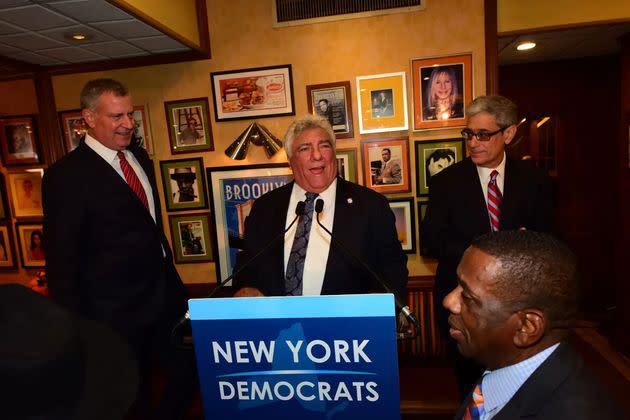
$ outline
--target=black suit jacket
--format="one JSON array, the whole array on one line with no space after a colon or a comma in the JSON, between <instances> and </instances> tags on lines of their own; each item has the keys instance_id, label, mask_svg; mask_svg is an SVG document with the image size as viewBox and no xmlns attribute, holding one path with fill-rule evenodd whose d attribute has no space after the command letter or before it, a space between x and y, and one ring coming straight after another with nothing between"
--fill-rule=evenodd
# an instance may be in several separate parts
<instances>
[{"instance_id":1,"label":"black suit jacket","mask_svg":"<svg viewBox=\"0 0 630 420\"><path fill-rule=\"evenodd\" d=\"M337 178L335 212L332 233L337 239L376 272L400 298L404 298L404 291L406 286L408 273L406 266L407 259L397 238L394 216L385 197L364 187ZM235 270L239 268L269 242L284 231L293 182L266 194L256 200L245 223L245 249L239 256ZM338 294L384 292L369 274L333 243L331 243L321 295ZM256 287L268 296L285 295L284 264L284 241L279 240L276 245L252 264L237 279L237 287L247 286Z\"/></svg>"},{"instance_id":2,"label":"black suit jacket","mask_svg":"<svg viewBox=\"0 0 630 420\"><path fill-rule=\"evenodd\" d=\"M456 270L462 255L473 239L491 230L486 204L476 167L469 157L464 160L449 167L430 179L430 199L426 214L421 226L421 245L422 255L436 257L439 261L436 277L436 303L441 309L441 300L457 285ZM511 230L523 227L533 231L548 232L552 229L553 217L551 183L549 177L530 162L506 159L500 226L500 230Z\"/></svg>"},{"instance_id":3,"label":"black suit jacket","mask_svg":"<svg viewBox=\"0 0 630 420\"><path fill-rule=\"evenodd\" d=\"M49 290L53 299L88 318L107 322L124 335L129 336L152 325L170 312L182 314L186 306L185 290L172 262L172 253L163 232L160 205L152 162L145 151L139 147L129 147L149 178L153 192L157 223L127 184L107 162L82 141L76 149L50 167L44 174L42 190L43 194L45 245Z\"/></svg>"},{"instance_id":4,"label":"black suit jacket","mask_svg":"<svg viewBox=\"0 0 630 420\"><path fill-rule=\"evenodd\" d=\"M626 418L618 406L585 367L581 358L571 348L567 343L561 343L559 347L539 366L509 401L492 419L497 420L508 420L521 418L554 420L559 419L594 419L601 420ZM454 419L461 420L466 408L472 399L470 393L457 411Z\"/></svg>"}]
</instances>

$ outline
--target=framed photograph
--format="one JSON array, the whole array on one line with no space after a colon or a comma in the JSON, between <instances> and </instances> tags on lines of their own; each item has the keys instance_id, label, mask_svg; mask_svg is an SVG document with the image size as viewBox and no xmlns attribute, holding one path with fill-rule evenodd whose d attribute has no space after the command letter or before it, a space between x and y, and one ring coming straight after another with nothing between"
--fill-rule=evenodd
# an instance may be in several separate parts
<instances>
[{"instance_id":1,"label":"framed photograph","mask_svg":"<svg viewBox=\"0 0 630 420\"><path fill-rule=\"evenodd\" d=\"M0 220L5 220L10 218L10 208L8 204L6 184L5 183L4 175L0 172Z\"/></svg>"},{"instance_id":2,"label":"framed photograph","mask_svg":"<svg viewBox=\"0 0 630 420\"><path fill-rule=\"evenodd\" d=\"M391 193L402 193L411 191L408 140L407 136L406 137L396 138L377 140L362 140L361 143L364 185L376 191L384 194Z\"/></svg>"},{"instance_id":3,"label":"framed photograph","mask_svg":"<svg viewBox=\"0 0 630 420\"><path fill-rule=\"evenodd\" d=\"M16 226L21 260L23 268L36 268L45 267L45 257L43 249L43 243L44 239L43 234L43 226L41 223L37 224L18 223Z\"/></svg>"},{"instance_id":4,"label":"framed photograph","mask_svg":"<svg viewBox=\"0 0 630 420\"><path fill-rule=\"evenodd\" d=\"M190 263L209 262L213 261L211 241L210 237L209 218L209 213L194 213L183 215L169 215L169 224L171 229L171 233L175 262L178 263Z\"/></svg>"},{"instance_id":5,"label":"framed photograph","mask_svg":"<svg viewBox=\"0 0 630 420\"><path fill-rule=\"evenodd\" d=\"M214 151L214 146L208 110L209 107L207 98L195 98L186 100L168 101L164 103L167 122L168 124L171 150L172 154L205 151Z\"/></svg>"},{"instance_id":6,"label":"framed photograph","mask_svg":"<svg viewBox=\"0 0 630 420\"><path fill-rule=\"evenodd\" d=\"M465 108L472 100L472 54L463 54L445 57L420 58L411 60L413 91L413 130L420 130L462 126L465 126Z\"/></svg>"},{"instance_id":7,"label":"framed photograph","mask_svg":"<svg viewBox=\"0 0 630 420\"><path fill-rule=\"evenodd\" d=\"M208 208L208 201L207 201L203 159L201 158L193 158L191 159L184 159L160 161L162 180L167 211L177 211L199 209L204 209Z\"/></svg>"},{"instance_id":8,"label":"framed photograph","mask_svg":"<svg viewBox=\"0 0 630 420\"><path fill-rule=\"evenodd\" d=\"M310 113L316 114L327 118L331 125L335 133L336 139L345 139L354 137L351 97L351 88L349 80L348 81L338 82L306 86L308 107Z\"/></svg>"},{"instance_id":9,"label":"framed photograph","mask_svg":"<svg viewBox=\"0 0 630 420\"><path fill-rule=\"evenodd\" d=\"M416 243L415 210L413 198L405 198L401 199L390 199L389 202L390 207L395 216L398 239L402 246L402 249L407 253L412 254L416 254Z\"/></svg>"},{"instance_id":10,"label":"framed photograph","mask_svg":"<svg viewBox=\"0 0 630 420\"><path fill-rule=\"evenodd\" d=\"M12 270L17 268L17 262L12 234L12 230L9 223L2 223L0 226L0 270Z\"/></svg>"},{"instance_id":11,"label":"framed photograph","mask_svg":"<svg viewBox=\"0 0 630 420\"><path fill-rule=\"evenodd\" d=\"M154 155L154 150L153 141L149 113L148 105L145 104L141 105L137 105L133 106L133 113L135 124L134 132L136 140L140 141L141 146L146 150L149 155Z\"/></svg>"},{"instance_id":12,"label":"framed photograph","mask_svg":"<svg viewBox=\"0 0 630 420\"><path fill-rule=\"evenodd\" d=\"M38 151L37 130L35 118L32 114L28 116L17 116L0 119L0 150L4 164L6 167L20 165L37 164L41 162Z\"/></svg>"},{"instance_id":13,"label":"framed photograph","mask_svg":"<svg viewBox=\"0 0 630 420\"><path fill-rule=\"evenodd\" d=\"M340 177L348 181L356 183L358 182L357 169L357 154L355 148L350 148L346 149L336 149L336 154L338 169L338 173Z\"/></svg>"},{"instance_id":14,"label":"framed photograph","mask_svg":"<svg viewBox=\"0 0 630 420\"><path fill-rule=\"evenodd\" d=\"M356 77L356 83L360 134L408 130L407 93L405 72L391 73Z\"/></svg>"},{"instance_id":15,"label":"framed photograph","mask_svg":"<svg viewBox=\"0 0 630 420\"><path fill-rule=\"evenodd\" d=\"M215 114L216 121L221 121L295 115L291 64L276 66L254 68L230 71L212 72L210 76L211 80Z\"/></svg>"},{"instance_id":16,"label":"framed photograph","mask_svg":"<svg viewBox=\"0 0 630 420\"><path fill-rule=\"evenodd\" d=\"M216 254L215 259L217 274L217 282L224 280L232 273L237 253L242 247L245 219L249 214L253 202L262 195L294 180L288 164L281 163L279 164L269 164L207 168L207 173L211 203L214 219L215 250Z\"/></svg>"},{"instance_id":17,"label":"framed photograph","mask_svg":"<svg viewBox=\"0 0 630 420\"><path fill-rule=\"evenodd\" d=\"M11 193L11 198L13 205L14 213L16 217L43 217L41 189L42 171L34 171L32 172L8 173L8 180L9 186Z\"/></svg>"},{"instance_id":18,"label":"framed photograph","mask_svg":"<svg viewBox=\"0 0 630 420\"><path fill-rule=\"evenodd\" d=\"M447 167L464 159L465 155L465 147L463 138L454 138L452 139L425 141L415 141L416 175L416 195L419 197L427 197L429 194L429 179Z\"/></svg>"},{"instance_id":19,"label":"framed photograph","mask_svg":"<svg viewBox=\"0 0 630 420\"><path fill-rule=\"evenodd\" d=\"M73 150L78 146L81 138L87 133L88 126L83 117L80 109L72 110L59 112L59 118L61 126L63 130L64 142L67 153Z\"/></svg>"}]
</instances>

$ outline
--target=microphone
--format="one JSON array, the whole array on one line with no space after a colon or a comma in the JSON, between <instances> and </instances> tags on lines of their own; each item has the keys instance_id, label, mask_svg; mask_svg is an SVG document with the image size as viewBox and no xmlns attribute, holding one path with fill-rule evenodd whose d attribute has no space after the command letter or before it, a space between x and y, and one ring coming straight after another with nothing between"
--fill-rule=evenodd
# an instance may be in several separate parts
<instances>
[{"instance_id":1,"label":"microphone","mask_svg":"<svg viewBox=\"0 0 630 420\"><path fill-rule=\"evenodd\" d=\"M207 295L203 298L210 298L215 295L217 291L239 274L252 263L272 247L275 243L284 238L284 236L291 228L300 217L304 215L306 205L304 201L299 201L296 206L295 213L295 217L286 229L269 242L252 257L244 263L242 264L240 268L232 273L232 274L222 281ZM172 329L171 334L171 338L175 337L175 332L185 323L190 320L190 312L188 309L185 314Z\"/></svg>"},{"instance_id":2,"label":"microphone","mask_svg":"<svg viewBox=\"0 0 630 420\"><path fill-rule=\"evenodd\" d=\"M357 262L362 268L366 270L377 283L388 293L393 293L395 304L397 311L401 312L407 320L413 324L416 329L416 335L420 328L420 324L407 305L403 306L396 295L379 275L375 272L361 259L336 238L320 221L320 216L323 210L324 204L323 199L318 198L315 203L315 209L317 222L324 231L329 234L331 240L349 256ZM399 338L410 338L403 334L399 334Z\"/></svg>"}]
</instances>

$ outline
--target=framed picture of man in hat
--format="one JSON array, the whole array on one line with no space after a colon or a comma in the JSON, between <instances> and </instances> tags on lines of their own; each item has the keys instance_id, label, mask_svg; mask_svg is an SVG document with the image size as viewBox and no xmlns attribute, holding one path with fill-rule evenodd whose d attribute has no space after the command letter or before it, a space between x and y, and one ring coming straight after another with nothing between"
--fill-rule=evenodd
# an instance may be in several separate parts
<instances>
[{"instance_id":1,"label":"framed picture of man in hat","mask_svg":"<svg viewBox=\"0 0 630 420\"><path fill-rule=\"evenodd\" d=\"M208 208L208 202L206 192L204 173L204 166L202 158L194 158L190 159L182 159L161 161L160 164L167 211L176 211Z\"/></svg>"}]
</instances>

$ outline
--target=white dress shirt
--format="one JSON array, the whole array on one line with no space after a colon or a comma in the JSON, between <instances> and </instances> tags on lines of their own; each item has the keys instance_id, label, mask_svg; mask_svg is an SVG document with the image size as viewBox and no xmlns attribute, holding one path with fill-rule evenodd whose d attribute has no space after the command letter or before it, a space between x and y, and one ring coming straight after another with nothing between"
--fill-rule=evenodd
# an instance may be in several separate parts
<instances>
[{"instance_id":1,"label":"white dress shirt","mask_svg":"<svg viewBox=\"0 0 630 420\"><path fill-rule=\"evenodd\" d=\"M331 242L330 235L323 230L316 221L317 214L314 212L309 238L307 252L305 259L303 278L303 295L320 295L326 270L327 261ZM315 200L320 199L324 200L324 207L320 217L321 222L331 233L333 226L337 181L336 177L329 187L317 196ZM306 191L296 183L294 183L290 199L285 226L285 230L295 217L295 209L298 202L306 200ZM298 220L285 235L284 250L284 267L285 273L293 242L299 221Z\"/></svg>"}]
</instances>

